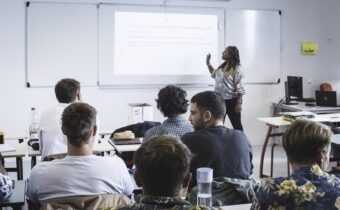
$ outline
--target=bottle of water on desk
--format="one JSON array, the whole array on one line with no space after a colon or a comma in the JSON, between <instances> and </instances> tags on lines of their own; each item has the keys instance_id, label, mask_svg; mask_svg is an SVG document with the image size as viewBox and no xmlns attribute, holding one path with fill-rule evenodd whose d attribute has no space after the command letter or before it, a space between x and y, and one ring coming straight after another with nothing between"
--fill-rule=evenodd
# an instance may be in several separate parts
<instances>
[{"instance_id":1,"label":"bottle of water on desk","mask_svg":"<svg viewBox=\"0 0 340 210\"><path fill-rule=\"evenodd\" d=\"M30 118L29 133L30 139L38 139L39 122L39 116L35 108L33 106L31 109Z\"/></svg>"},{"instance_id":2,"label":"bottle of water on desk","mask_svg":"<svg viewBox=\"0 0 340 210\"><path fill-rule=\"evenodd\" d=\"M197 185L198 189L197 200L197 205L201 205L209 207L212 207L212 185L213 173L213 169L209 168L198 168L197 171Z\"/></svg>"}]
</instances>

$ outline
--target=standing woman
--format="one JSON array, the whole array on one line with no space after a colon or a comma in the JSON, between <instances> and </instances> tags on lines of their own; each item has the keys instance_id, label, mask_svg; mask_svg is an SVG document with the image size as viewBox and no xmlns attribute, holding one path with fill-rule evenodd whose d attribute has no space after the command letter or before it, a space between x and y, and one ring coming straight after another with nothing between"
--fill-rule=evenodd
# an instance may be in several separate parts
<instances>
[{"instance_id":1,"label":"standing woman","mask_svg":"<svg viewBox=\"0 0 340 210\"><path fill-rule=\"evenodd\" d=\"M215 79L215 91L221 93L225 100L226 108L226 113L224 117L224 121L227 114L229 118L234 129L243 131L243 127L241 121L242 102L242 98L245 93L244 84L243 80L244 80L240 65L240 61L238 49L234 46L228 46L224 51L222 55L222 59L226 61L220 65L217 69L214 69L210 63L211 55L209 54L207 55L206 62L207 65L213 79Z\"/></svg>"}]
</instances>

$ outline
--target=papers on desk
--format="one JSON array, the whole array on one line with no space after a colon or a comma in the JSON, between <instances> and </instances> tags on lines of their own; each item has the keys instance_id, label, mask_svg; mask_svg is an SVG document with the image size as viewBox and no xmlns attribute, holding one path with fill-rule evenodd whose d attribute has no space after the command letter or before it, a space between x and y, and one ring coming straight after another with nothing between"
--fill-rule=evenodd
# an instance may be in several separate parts
<instances>
[{"instance_id":1,"label":"papers on desk","mask_svg":"<svg viewBox=\"0 0 340 210\"><path fill-rule=\"evenodd\" d=\"M300 118L305 119L312 119L316 117L316 114L315 114L311 112L305 111L301 111L303 112L282 112L280 113L282 118L283 119L287 121L291 121L291 122L295 120Z\"/></svg>"},{"instance_id":2,"label":"papers on desk","mask_svg":"<svg viewBox=\"0 0 340 210\"><path fill-rule=\"evenodd\" d=\"M0 144L0 152L5 152L16 151L16 149L10 145L8 144Z\"/></svg>"}]
</instances>

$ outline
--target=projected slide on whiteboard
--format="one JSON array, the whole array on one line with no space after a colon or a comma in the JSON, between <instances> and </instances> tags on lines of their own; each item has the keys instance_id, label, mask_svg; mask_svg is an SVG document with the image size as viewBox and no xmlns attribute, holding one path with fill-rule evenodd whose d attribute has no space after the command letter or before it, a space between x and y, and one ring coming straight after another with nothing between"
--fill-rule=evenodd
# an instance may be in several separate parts
<instances>
[{"instance_id":1,"label":"projected slide on whiteboard","mask_svg":"<svg viewBox=\"0 0 340 210\"><path fill-rule=\"evenodd\" d=\"M207 75L206 69L199 71L204 65L204 58L208 51L214 54L218 52L217 15L182 14L166 13L116 12L115 16L114 57L114 63L113 74L120 75L136 75L140 74L151 75L180 75L184 74L191 75Z\"/></svg>"},{"instance_id":2,"label":"projected slide on whiteboard","mask_svg":"<svg viewBox=\"0 0 340 210\"><path fill-rule=\"evenodd\" d=\"M219 55L223 47L223 24L219 24L219 19L224 17L223 10L212 9L205 11L196 9L170 8L164 9L149 7L137 8L109 5L101 5L100 9L99 24L99 85L159 85L172 83L173 84L210 84L214 82L210 77L205 62L206 55L210 52L213 56L212 63L218 63Z\"/></svg>"}]
</instances>

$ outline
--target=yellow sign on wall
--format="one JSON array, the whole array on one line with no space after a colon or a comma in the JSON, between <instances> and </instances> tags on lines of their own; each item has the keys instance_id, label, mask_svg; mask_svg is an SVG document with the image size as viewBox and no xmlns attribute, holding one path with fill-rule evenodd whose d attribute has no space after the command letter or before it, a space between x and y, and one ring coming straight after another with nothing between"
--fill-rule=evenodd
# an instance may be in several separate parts
<instances>
[{"instance_id":1,"label":"yellow sign on wall","mask_svg":"<svg viewBox=\"0 0 340 210\"><path fill-rule=\"evenodd\" d=\"M317 55L317 47L315 42L302 42L302 54L305 55Z\"/></svg>"}]
</instances>

